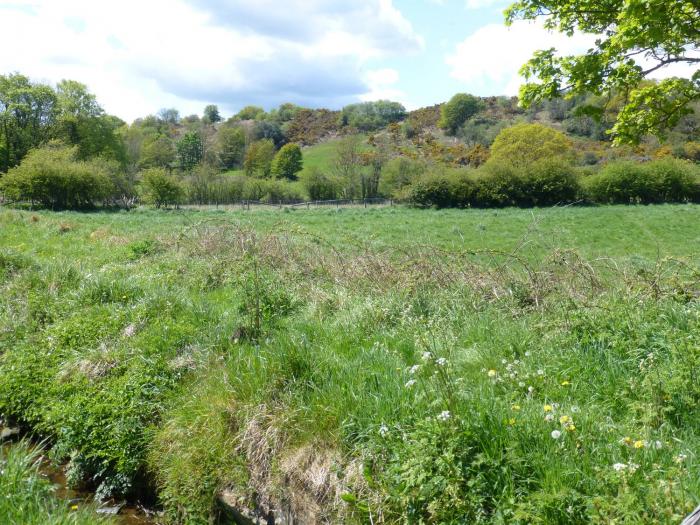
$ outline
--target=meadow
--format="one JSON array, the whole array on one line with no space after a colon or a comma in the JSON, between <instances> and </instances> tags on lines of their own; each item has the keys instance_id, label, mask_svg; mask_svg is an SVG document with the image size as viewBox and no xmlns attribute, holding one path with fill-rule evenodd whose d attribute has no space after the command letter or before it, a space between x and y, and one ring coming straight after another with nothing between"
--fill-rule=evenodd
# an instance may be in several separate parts
<instances>
[{"instance_id":1,"label":"meadow","mask_svg":"<svg viewBox=\"0 0 700 525\"><path fill-rule=\"evenodd\" d=\"M0 210L0 417L50 444L50 457L66 466L69 482L95 491L97 497L157 498L168 523L210 523L227 505L252 516L293 517L303 523L479 523L500 524L677 523L698 504L700 489L700 411L700 205L660 205L481 210L421 210L406 208L240 211L147 210L89 213Z\"/></svg>"}]
</instances>

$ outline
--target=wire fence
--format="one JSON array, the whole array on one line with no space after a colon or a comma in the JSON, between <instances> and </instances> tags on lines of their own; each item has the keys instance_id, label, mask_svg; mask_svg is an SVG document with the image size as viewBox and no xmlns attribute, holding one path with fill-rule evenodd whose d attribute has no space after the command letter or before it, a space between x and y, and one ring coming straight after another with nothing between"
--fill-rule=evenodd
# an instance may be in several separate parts
<instances>
[{"instance_id":1,"label":"wire fence","mask_svg":"<svg viewBox=\"0 0 700 525\"><path fill-rule=\"evenodd\" d=\"M190 204L180 205L179 208L186 209L217 209L240 210L267 209L310 209L347 208L351 207L356 208L385 207L394 206L395 202L391 199L381 198L368 198L364 199L345 199L323 200L291 202L287 201L281 202L270 202L251 200L244 200L234 203L219 204L215 203Z\"/></svg>"}]
</instances>

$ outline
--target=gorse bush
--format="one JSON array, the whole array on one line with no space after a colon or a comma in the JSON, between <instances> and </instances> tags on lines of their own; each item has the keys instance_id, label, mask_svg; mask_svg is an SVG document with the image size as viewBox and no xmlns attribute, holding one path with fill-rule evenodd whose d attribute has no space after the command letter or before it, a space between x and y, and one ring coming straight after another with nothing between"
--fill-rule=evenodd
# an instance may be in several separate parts
<instances>
[{"instance_id":1,"label":"gorse bush","mask_svg":"<svg viewBox=\"0 0 700 525\"><path fill-rule=\"evenodd\" d=\"M606 165L596 174L583 179L585 194L592 202L610 204L644 204L670 202L697 202L700 197L700 168L687 161L672 159L662 159L642 164L628 161L614 162Z\"/></svg>"},{"instance_id":2,"label":"gorse bush","mask_svg":"<svg viewBox=\"0 0 700 525\"><path fill-rule=\"evenodd\" d=\"M26 156L20 165L12 169L0 179L0 188L8 200L31 201L52 209L81 209L88 208L108 199L114 193L115 188L103 163L77 160L77 147L65 147L59 143L52 143L44 147L33 150Z\"/></svg>"}]
</instances>

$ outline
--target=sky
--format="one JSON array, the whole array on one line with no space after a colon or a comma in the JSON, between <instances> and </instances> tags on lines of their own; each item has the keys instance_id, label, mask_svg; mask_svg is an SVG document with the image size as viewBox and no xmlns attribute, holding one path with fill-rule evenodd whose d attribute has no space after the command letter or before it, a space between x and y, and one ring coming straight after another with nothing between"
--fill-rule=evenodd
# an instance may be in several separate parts
<instances>
[{"instance_id":1,"label":"sky","mask_svg":"<svg viewBox=\"0 0 700 525\"><path fill-rule=\"evenodd\" d=\"M459 91L480 95L516 95L521 81L517 70L538 49L554 47L565 53L585 52L594 41L590 35L565 36L545 31L539 24L518 21L508 29L503 22L503 12L509 0L129 0L13 0L0 2L0 74L19 72L35 80L54 84L62 79L75 79L87 85L107 112L128 121L174 106L182 115L201 114L206 104L217 104L223 116L230 116L249 103L270 109L285 102L336 109L353 102L382 99L397 100L410 109L443 102Z\"/></svg>"}]
</instances>

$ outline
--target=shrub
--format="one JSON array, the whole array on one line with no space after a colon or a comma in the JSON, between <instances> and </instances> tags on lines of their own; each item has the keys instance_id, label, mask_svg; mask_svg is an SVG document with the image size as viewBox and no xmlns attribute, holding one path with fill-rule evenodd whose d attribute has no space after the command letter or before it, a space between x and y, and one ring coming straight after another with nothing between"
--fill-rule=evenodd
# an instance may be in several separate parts
<instances>
[{"instance_id":1,"label":"shrub","mask_svg":"<svg viewBox=\"0 0 700 525\"><path fill-rule=\"evenodd\" d=\"M350 126L362 131L372 131L380 129L393 122L397 122L403 120L406 116L406 111L403 105L397 102L393 102L384 100L373 102L366 102L349 105L343 108L341 115L341 125L345 125Z\"/></svg>"},{"instance_id":2,"label":"shrub","mask_svg":"<svg viewBox=\"0 0 700 525\"><path fill-rule=\"evenodd\" d=\"M88 208L109 197L114 187L102 163L76 160L77 148L64 146L58 143L52 143L47 146L33 150L27 155L20 165L10 170L0 181L0 189L4 192L7 199L20 201L24 200L35 202L52 209L81 209Z\"/></svg>"},{"instance_id":3,"label":"shrub","mask_svg":"<svg viewBox=\"0 0 700 525\"><path fill-rule=\"evenodd\" d=\"M579 183L572 167L567 163L559 159L545 159L532 164L525 170L520 188L521 194L518 206L548 206L572 202L576 200L580 192Z\"/></svg>"},{"instance_id":4,"label":"shrub","mask_svg":"<svg viewBox=\"0 0 700 525\"><path fill-rule=\"evenodd\" d=\"M303 174L301 178L302 184L307 192L309 199L313 201L324 200L333 200L337 198L338 192L338 184L333 178L326 175L317 167L313 167Z\"/></svg>"},{"instance_id":5,"label":"shrub","mask_svg":"<svg viewBox=\"0 0 700 525\"><path fill-rule=\"evenodd\" d=\"M143 172L141 185L143 198L145 202L155 205L158 208L171 205L178 204L182 201L185 195L185 191L184 187L180 181L174 177L166 174L165 170L161 168L151 168Z\"/></svg>"},{"instance_id":6,"label":"shrub","mask_svg":"<svg viewBox=\"0 0 700 525\"><path fill-rule=\"evenodd\" d=\"M461 126L470 118L481 110L483 106L480 99L472 95L460 93L455 95L445 104L441 108L441 117L438 126L446 130L449 135L454 135Z\"/></svg>"},{"instance_id":7,"label":"shrub","mask_svg":"<svg viewBox=\"0 0 700 525\"><path fill-rule=\"evenodd\" d=\"M518 166L523 166L542 159L559 158L569 160L572 156L572 143L564 134L541 124L530 124L522 123L502 130L495 139L491 147L491 161L495 162L508 163Z\"/></svg>"},{"instance_id":8,"label":"shrub","mask_svg":"<svg viewBox=\"0 0 700 525\"><path fill-rule=\"evenodd\" d=\"M428 174L419 178L410 186L407 197L409 202L420 207L433 207L440 208L456 206L453 191L453 184L449 177L445 175Z\"/></svg>"},{"instance_id":9,"label":"shrub","mask_svg":"<svg viewBox=\"0 0 700 525\"><path fill-rule=\"evenodd\" d=\"M613 162L602 168L600 172L584 180L585 193L587 198L593 202L600 203L644 204L666 202L685 202L698 200L700 193L700 178L697 168L688 162L672 159L662 159L644 164L629 161Z\"/></svg>"}]
</instances>

